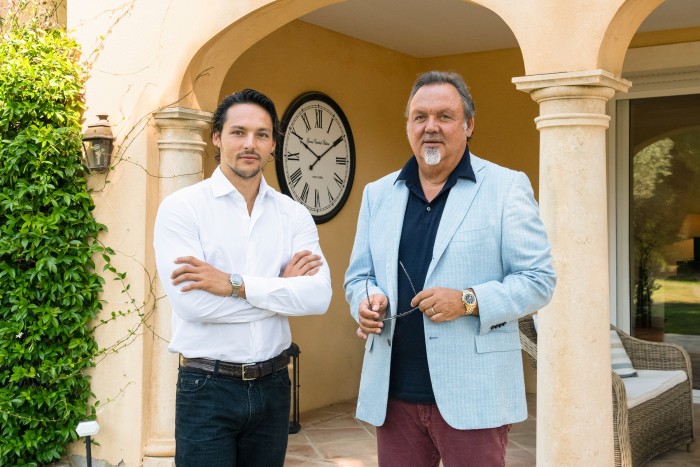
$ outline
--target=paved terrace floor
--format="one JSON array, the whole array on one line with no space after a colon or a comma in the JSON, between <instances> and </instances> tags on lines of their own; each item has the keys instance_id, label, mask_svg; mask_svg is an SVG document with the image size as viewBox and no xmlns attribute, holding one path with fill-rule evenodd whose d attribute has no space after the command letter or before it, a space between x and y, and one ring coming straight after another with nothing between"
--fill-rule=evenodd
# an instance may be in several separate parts
<instances>
[{"instance_id":1,"label":"paved terrace floor","mask_svg":"<svg viewBox=\"0 0 700 467\"><path fill-rule=\"evenodd\" d=\"M349 401L301 414L301 431L290 436L285 467L316 466L377 467L375 428L354 418L355 401ZM524 422L514 425L510 433L506 466L511 467L535 466L536 398L534 394L528 394L529 418ZM695 451L690 454L683 445L658 456L646 465L650 467L700 467L700 447L696 441ZM700 404L694 404L694 412L696 431L700 426Z\"/></svg>"}]
</instances>

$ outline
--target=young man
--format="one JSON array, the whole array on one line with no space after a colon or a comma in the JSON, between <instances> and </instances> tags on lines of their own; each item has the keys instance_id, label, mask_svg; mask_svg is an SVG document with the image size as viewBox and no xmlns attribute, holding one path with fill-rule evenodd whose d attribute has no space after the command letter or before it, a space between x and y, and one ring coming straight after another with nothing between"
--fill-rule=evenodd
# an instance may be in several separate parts
<instances>
[{"instance_id":1,"label":"young man","mask_svg":"<svg viewBox=\"0 0 700 467\"><path fill-rule=\"evenodd\" d=\"M330 274L320 248L317 230L310 214L304 207L269 187L261 173L274 152L279 123L274 105L270 99L258 91L247 89L225 97L213 116L212 142L220 150L220 165L208 179L170 195L160 205L155 225L154 245L159 276L173 308L173 336L168 349L181 355L177 387L175 433L176 441L176 463L178 467L213 466L283 466L287 445L291 386L287 370L289 359L285 352L292 342L287 316L325 314L331 299Z\"/></svg>"},{"instance_id":2,"label":"young man","mask_svg":"<svg viewBox=\"0 0 700 467\"><path fill-rule=\"evenodd\" d=\"M400 172L391 174L365 187L351 261L345 277L346 296L359 327L358 334L367 339L356 416L376 426L380 467L427 466L469 466L488 467L505 465L505 449L510 425L527 417L517 319L549 303L555 284L548 241L527 176L473 156L467 146L474 129L474 102L462 78L455 73L429 72L417 78L407 105L407 135L414 154Z\"/></svg>"}]
</instances>

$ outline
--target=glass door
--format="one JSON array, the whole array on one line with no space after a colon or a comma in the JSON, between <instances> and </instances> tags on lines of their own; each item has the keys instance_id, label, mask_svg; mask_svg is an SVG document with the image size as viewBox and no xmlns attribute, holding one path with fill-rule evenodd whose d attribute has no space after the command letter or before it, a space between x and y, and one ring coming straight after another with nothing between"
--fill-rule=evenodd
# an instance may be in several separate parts
<instances>
[{"instance_id":1,"label":"glass door","mask_svg":"<svg viewBox=\"0 0 700 467\"><path fill-rule=\"evenodd\" d=\"M700 389L700 94L633 99L629 101L629 194L630 322L632 335L643 339L676 343L684 347L690 354L693 367L694 389Z\"/></svg>"}]
</instances>

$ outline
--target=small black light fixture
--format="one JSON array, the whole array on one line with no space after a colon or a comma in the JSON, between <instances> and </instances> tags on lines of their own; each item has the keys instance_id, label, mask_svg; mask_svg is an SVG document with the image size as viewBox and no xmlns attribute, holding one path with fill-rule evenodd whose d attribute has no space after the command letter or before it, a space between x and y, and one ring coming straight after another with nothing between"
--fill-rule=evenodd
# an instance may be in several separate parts
<instances>
[{"instance_id":1,"label":"small black light fixture","mask_svg":"<svg viewBox=\"0 0 700 467\"><path fill-rule=\"evenodd\" d=\"M93 420L94 421L83 421L79 423L75 430L79 436L85 438L86 448L86 459L87 467L92 467L91 442L91 437L97 434L100 430L100 426L97 421Z\"/></svg>"},{"instance_id":2,"label":"small black light fixture","mask_svg":"<svg viewBox=\"0 0 700 467\"><path fill-rule=\"evenodd\" d=\"M301 428L300 422L299 405L299 390L300 386L299 359L300 350L298 345L292 341L290 348L286 350L287 355L291 357L292 361L292 374L293 378L292 383L293 394L292 401L292 410L291 419L289 423L289 428L288 433L293 434L299 432Z\"/></svg>"},{"instance_id":3,"label":"small black light fixture","mask_svg":"<svg viewBox=\"0 0 700 467\"><path fill-rule=\"evenodd\" d=\"M98 122L88 125L87 130L83 136L83 145L86 164L91 171L98 172L105 172L110 166L114 137L111 130L111 126L108 120L108 115L97 115Z\"/></svg>"}]
</instances>

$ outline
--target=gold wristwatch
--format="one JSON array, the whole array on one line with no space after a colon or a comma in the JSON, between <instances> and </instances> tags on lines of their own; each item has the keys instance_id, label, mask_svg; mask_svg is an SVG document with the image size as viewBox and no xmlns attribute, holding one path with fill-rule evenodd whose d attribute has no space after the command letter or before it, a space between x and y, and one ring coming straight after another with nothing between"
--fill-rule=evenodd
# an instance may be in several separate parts
<instances>
[{"instance_id":1,"label":"gold wristwatch","mask_svg":"<svg viewBox=\"0 0 700 467\"><path fill-rule=\"evenodd\" d=\"M462 291L462 295L461 299L465 309L465 316L469 316L473 314L477 307L477 299L475 293L471 289L467 289Z\"/></svg>"}]
</instances>

